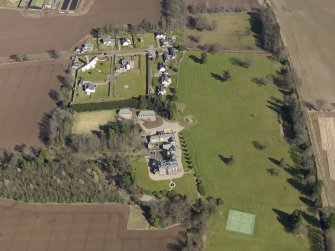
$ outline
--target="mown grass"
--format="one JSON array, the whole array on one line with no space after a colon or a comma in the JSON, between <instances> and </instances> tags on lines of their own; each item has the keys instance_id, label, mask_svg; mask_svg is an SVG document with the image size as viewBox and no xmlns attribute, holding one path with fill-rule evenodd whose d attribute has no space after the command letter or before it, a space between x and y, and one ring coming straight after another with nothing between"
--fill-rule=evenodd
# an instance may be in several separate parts
<instances>
[{"instance_id":1,"label":"mown grass","mask_svg":"<svg viewBox=\"0 0 335 251\"><path fill-rule=\"evenodd\" d=\"M208 63L203 65L195 62L200 57L200 53L186 53L181 64L179 79L178 100L186 105L182 116L191 115L196 119L197 123L186 128L183 132L189 149L194 149L194 164L203 179L207 194L223 198L224 205L220 207L217 214L211 217L209 224L209 234L206 242L207 250L246 250L250 251L269 250L277 251L282 250L309 250L307 238L297 238L291 233L286 232L284 227L278 220L274 209L280 212L291 214L293 210L306 207L299 199L300 192L293 188L286 180L293 177L284 171L278 176L271 176L268 169L273 168L278 168L269 158L279 159L284 157L289 166L293 164L289 153L290 145L281 137L276 112L272 111L270 102L282 99L282 94L274 84L269 84L260 87L250 80L255 77L263 78L268 74L275 74L279 66L276 62L271 61L265 56L248 56L248 60L252 62L249 69L230 64L230 58L240 56L219 54L208 56ZM256 214L254 236L246 236L225 231L226 221L229 208ZM215 74L222 75L223 70L228 70L233 78L228 82L222 82L214 78ZM228 166L220 159L219 155L228 156L233 155L235 160L234 165ZM252 140L267 143L267 148L261 151L256 149L252 144Z\"/></svg>"},{"instance_id":2,"label":"mown grass","mask_svg":"<svg viewBox=\"0 0 335 251\"><path fill-rule=\"evenodd\" d=\"M215 42L219 42L223 47L224 49L231 50L261 50L257 45L255 34L252 32L250 22L250 16L246 13L226 13L224 14L209 14L203 15L209 20L209 24L210 23L215 20L218 24L217 29L213 31L204 31L200 32L196 30L190 29L186 29L186 37L198 35L202 36L199 45L210 44ZM187 38L186 46L191 47L198 46L194 43L192 44Z\"/></svg>"},{"instance_id":3,"label":"mown grass","mask_svg":"<svg viewBox=\"0 0 335 251\"><path fill-rule=\"evenodd\" d=\"M133 166L134 168L138 185L147 191L151 192L165 190L170 190L169 185L170 181L168 180L158 181L154 181L149 178L148 169L147 164L144 158L140 158L135 161ZM178 193L189 196L190 198L195 199L198 197L194 178L193 174L187 173L181 178L172 180L177 184L174 190Z\"/></svg>"},{"instance_id":4,"label":"mown grass","mask_svg":"<svg viewBox=\"0 0 335 251\"><path fill-rule=\"evenodd\" d=\"M107 124L107 122L116 120L116 111L114 110L102 110L104 111L86 112L75 113L74 116L72 131L73 134L89 134L94 130L99 130L99 126Z\"/></svg>"},{"instance_id":5,"label":"mown grass","mask_svg":"<svg viewBox=\"0 0 335 251\"><path fill-rule=\"evenodd\" d=\"M88 71L84 72L83 73L80 69L79 72L79 73L78 77L95 84L96 83L106 83L107 79L107 78L111 73L111 61L108 59L104 60L106 61L98 61L95 69L92 69Z\"/></svg>"},{"instance_id":6,"label":"mown grass","mask_svg":"<svg viewBox=\"0 0 335 251\"><path fill-rule=\"evenodd\" d=\"M109 93L109 84L97 84L96 91L89 96L85 94L82 88L81 89L78 85L76 93L79 94L75 96L75 103L82 103L99 102L130 99L129 98L141 95L145 95L146 91L146 58L143 56L139 57L135 57L135 68L127 72L120 74L116 76L116 81L111 82L110 91L110 96ZM107 76L110 75L110 70L108 72L108 68L110 69L110 61L104 61L102 62L98 61L97 68L87 72L80 72L79 77L92 83L100 83L107 80ZM125 85L128 85L128 88L125 88ZM104 63L103 65L99 65L100 63ZM102 72L98 72L97 69L101 71Z\"/></svg>"}]
</instances>

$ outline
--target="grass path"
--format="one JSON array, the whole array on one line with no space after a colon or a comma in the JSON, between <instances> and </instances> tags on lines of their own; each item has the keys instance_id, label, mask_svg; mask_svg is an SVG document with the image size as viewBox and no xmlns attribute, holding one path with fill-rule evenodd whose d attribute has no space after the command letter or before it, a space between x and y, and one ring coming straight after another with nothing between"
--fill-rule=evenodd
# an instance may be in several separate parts
<instances>
[{"instance_id":1,"label":"grass path","mask_svg":"<svg viewBox=\"0 0 335 251\"><path fill-rule=\"evenodd\" d=\"M190 148L195 149L195 164L204 181L207 193L222 198L225 204L219 210L218 214L211 218L209 224L209 235L206 242L208 250L249 250L256 251L263 250L286 251L309 250L307 239L300 239L285 231L283 226L278 220L273 208L284 214L305 206L299 199L300 193L291 186L286 180L292 177L285 172L275 177L269 174L268 169L277 167L269 158L279 159L284 157L288 164L292 164L289 153L290 147L280 136L279 126L276 113L268 107L271 101L282 98L282 95L276 86L272 84L260 87L250 80L255 77L264 77L268 74L274 74L279 66L265 56L247 56L252 63L251 67L247 69L232 65L228 59L234 55L208 55L208 64L202 65L195 62L190 56L200 57L200 53L186 53L181 66L178 90L179 101L185 104L183 116L190 115L194 116L198 123L187 128L183 133ZM256 214L256 220L254 236L245 236L224 231L229 208ZM223 83L211 77L211 73L222 75L223 70L229 70L233 80L227 83ZM226 166L219 158L220 154L227 156L234 155L235 163L230 167ZM267 144L267 149L263 151L256 150L251 143L255 140Z\"/></svg>"}]
</instances>

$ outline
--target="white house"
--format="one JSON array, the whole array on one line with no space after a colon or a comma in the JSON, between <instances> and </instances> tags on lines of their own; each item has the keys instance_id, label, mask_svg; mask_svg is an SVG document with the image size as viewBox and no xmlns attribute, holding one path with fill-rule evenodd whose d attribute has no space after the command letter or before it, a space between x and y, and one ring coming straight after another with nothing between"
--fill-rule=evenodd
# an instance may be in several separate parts
<instances>
[{"instance_id":1,"label":"white house","mask_svg":"<svg viewBox=\"0 0 335 251\"><path fill-rule=\"evenodd\" d=\"M104 38L103 40L102 38L102 43L106 46L113 46L115 43L115 39L111 38Z\"/></svg>"},{"instance_id":2,"label":"white house","mask_svg":"<svg viewBox=\"0 0 335 251\"><path fill-rule=\"evenodd\" d=\"M81 69L82 73L83 72L96 68L96 65L98 61L98 58L95 56L89 60Z\"/></svg>"},{"instance_id":3,"label":"white house","mask_svg":"<svg viewBox=\"0 0 335 251\"><path fill-rule=\"evenodd\" d=\"M165 39L166 37L166 35L162 32L157 32L155 35L156 38L159 39Z\"/></svg>"},{"instance_id":4,"label":"white house","mask_svg":"<svg viewBox=\"0 0 335 251\"><path fill-rule=\"evenodd\" d=\"M127 38L126 37L122 37L121 39L120 37L120 42L122 46L129 46L131 43L131 41Z\"/></svg>"},{"instance_id":5,"label":"white house","mask_svg":"<svg viewBox=\"0 0 335 251\"><path fill-rule=\"evenodd\" d=\"M158 90L158 95L166 95L166 89L162 84Z\"/></svg>"},{"instance_id":6,"label":"white house","mask_svg":"<svg viewBox=\"0 0 335 251\"><path fill-rule=\"evenodd\" d=\"M132 67L132 61L129 59L122 59L121 62L121 68L128 70L130 70Z\"/></svg>"},{"instance_id":7,"label":"white house","mask_svg":"<svg viewBox=\"0 0 335 251\"><path fill-rule=\"evenodd\" d=\"M86 95L90 95L95 92L96 88L96 85L94 85L90 83L87 82L83 84L83 88Z\"/></svg>"},{"instance_id":8,"label":"white house","mask_svg":"<svg viewBox=\"0 0 335 251\"><path fill-rule=\"evenodd\" d=\"M165 87L169 86L172 82L172 81L170 77L167 73L164 73L162 74L160 80L161 78L161 84Z\"/></svg>"},{"instance_id":9,"label":"white house","mask_svg":"<svg viewBox=\"0 0 335 251\"><path fill-rule=\"evenodd\" d=\"M160 72L165 72L166 71L166 67L165 63L159 63L158 67Z\"/></svg>"}]
</instances>

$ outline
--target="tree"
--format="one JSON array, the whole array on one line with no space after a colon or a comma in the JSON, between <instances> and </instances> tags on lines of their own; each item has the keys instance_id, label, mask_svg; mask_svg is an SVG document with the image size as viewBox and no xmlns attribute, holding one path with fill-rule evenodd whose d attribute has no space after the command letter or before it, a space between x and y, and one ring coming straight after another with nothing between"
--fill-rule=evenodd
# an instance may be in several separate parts
<instances>
[{"instance_id":1,"label":"tree","mask_svg":"<svg viewBox=\"0 0 335 251\"><path fill-rule=\"evenodd\" d=\"M335 213L331 213L327 218L326 220L326 224L327 228L335 229Z\"/></svg>"},{"instance_id":2,"label":"tree","mask_svg":"<svg viewBox=\"0 0 335 251\"><path fill-rule=\"evenodd\" d=\"M202 64L206 64L207 62L207 53L205 52L204 51L201 55L200 63Z\"/></svg>"},{"instance_id":3,"label":"tree","mask_svg":"<svg viewBox=\"0 0 335 251\"><path fill-rule=\"evenodd\" d=\"M230 81L231 77L230 72L225 70L223 72L222 78L222 82Z\"/></svg>"},{"instance_id":4,"label":"tree","mask_svg":"<svg viewBox=\"0 0 335 251\"><path fill-rule=\"evenodd\" d=\"M163 16L160 17L159 25L161 29L165 31L167 29L167 25L166 18Z\"/></svg>"}]
</instances>

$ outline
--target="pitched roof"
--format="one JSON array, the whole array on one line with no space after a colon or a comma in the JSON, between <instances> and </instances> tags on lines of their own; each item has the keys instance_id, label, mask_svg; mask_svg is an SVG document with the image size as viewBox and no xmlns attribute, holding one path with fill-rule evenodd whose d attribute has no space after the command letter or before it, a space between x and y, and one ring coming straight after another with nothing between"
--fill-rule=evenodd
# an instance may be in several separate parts
<instances>
[{"instance_id":1,"label":"pitched roof","mask_svg":"<svg viewBox=\"0 0 335 251\"><path fill-rule=\"evenodd\" d=\"M138 113L138 117L144 117L151 116L155 116L155 111L151 110L143 110L145 111L141 111Z\"/></svg>"},{"instance_id":2,"label":"pitched roof","mask_svg":"<svg viewBox=\"0 0 335 251\"><path fill-rule=\"evenodd\" d=\"M120 109L118 113L118 115L132 114L132 111L128 108L122 108L124 109Z\"/></svg>"}]
</instances>

